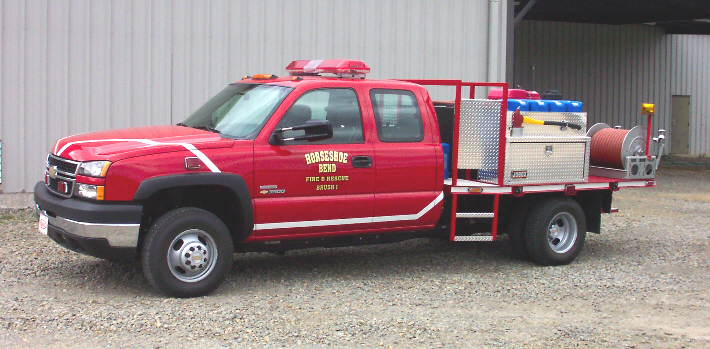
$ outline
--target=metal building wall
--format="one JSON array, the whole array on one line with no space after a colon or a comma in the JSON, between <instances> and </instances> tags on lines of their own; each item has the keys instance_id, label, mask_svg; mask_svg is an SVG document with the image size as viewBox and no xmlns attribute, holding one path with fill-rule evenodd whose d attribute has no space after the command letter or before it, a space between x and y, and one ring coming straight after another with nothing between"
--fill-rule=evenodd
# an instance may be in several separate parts
<instances>
[{"instance_id":1,"label":"metal building wall","mask_svg":"<svg viewBox=\"0 0 710 349\"><path fill-rule=\"evenodd\" d=\"M490 70L488 51L495 49L505 55L504 42L489 44L489 36L506 37L489 24L490 9L506 13L506 1L492 0L403 1L389 0L302 0L235 1L107 0L83 1L3 0L0 4L0 15L2 19L0 84L2 93L0 127L2 134L2 192L31 191L34 183L42 178L45 156L56 139L72 134L112 128L179 122L214 93L246 74L267 73L283 74L285 66L293 59L349 58L363 60L371 66L373 78L455 78L480 81L489 79L491 72L505 72L505 62Z\"/></svg>"},{"instance_id":2,"label":"metal building wall","mask_svg":"<svg viewBox=\"0 0 710 349\"><path fill-rule=\"evenodd\" d=\"M692 94L690 149L692 155L710 154L710 114L700 112L709 108L710 85L710 36L666 35L662 30L646 25L628 25L622 26L532 21L522 21L515 29L515 52L513 84L542 92L549 89L555 89L562 93L565 99L584 101L584 110L588 112L589 124L603 122L628 128L637 125L645 125L645 118L639 115L641 103L656 103L656 113L654 131L660 128L666 129L670 141L671 98L673 94Z\"/></svg>"},{"instance_id":3,"label":"metal building wall","mask_svg":"<svg viewBox=\"0 0 710 349\"><path fill-rule=\"evenodd\" d=\"M671 35L672 74L670 83L672 95L690 95L690 148L690 155L710 155L710 35Z\"/></svg>"}]
</instances>

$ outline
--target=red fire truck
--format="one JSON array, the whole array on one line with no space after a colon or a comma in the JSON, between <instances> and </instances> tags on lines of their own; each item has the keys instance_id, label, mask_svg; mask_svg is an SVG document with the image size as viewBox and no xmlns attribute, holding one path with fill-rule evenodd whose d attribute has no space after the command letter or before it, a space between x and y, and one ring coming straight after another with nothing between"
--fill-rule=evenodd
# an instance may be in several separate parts
<instances>
[{"instance_id":1,"label":"red fire truck","mask_svg":"<svg viewBox=\"0 0 710 349\"><path fill-rule=\"evenodd\" d=\"M625 187L653 187L664 135L655 138L656 156L649 156L650 135L641 126L627 131L600 123L586 130L586 112L562 109L563 101L528 101L552 106L531 112L520 108L527 102L513 98L522 91L509 89L506 83L471 83L458 80L365 80L370 69L364 62L349 60L292 61L286 77L264 74L249 76L228 86L178 125L109 130L59 138L48 155L44 181L37 183L34 192L40 231L67 249L105 259L124 261L140 260L147 280L158 290L177 298L204 295L216 289L231 269L234 252L284 252L293 249L393 242L420 237L434 237L457 241L494 241L505 232L516 255L545 266L571 263L581 251L587 232L600 233L600 214L613 212L611 193ZM423 85L448 86L456 91L452 102L433 102ZM492 88L489 99L474 99L475 87ZM645 105L649 129L654 106Z\"/></svg>"}]
</instances>

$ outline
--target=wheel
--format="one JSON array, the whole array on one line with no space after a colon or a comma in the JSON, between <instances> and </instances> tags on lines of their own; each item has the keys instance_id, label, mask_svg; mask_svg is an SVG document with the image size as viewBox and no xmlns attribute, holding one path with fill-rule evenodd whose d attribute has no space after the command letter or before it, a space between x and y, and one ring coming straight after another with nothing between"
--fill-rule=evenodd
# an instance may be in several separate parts
<instances>
[{"instance_id":1,"label":"wheel","mask_svg":"<svg viewBox=\"0 0 710 349\"><path fill-rule=\"evenodd\" d=\"M525 230L526 217L528 205L522 205L517 207L514 213L510 216L507 224L508 242L513 254L515 258L526 261L531 260L526 248L525 235Z\"/></svg>"},{"instance_id":2,"label":"wheel","mask_svg":"<svg viewBox=\"0 0 710 349\"><path fill-rule=\"evenodd\" d=\"M229 231L222 221L212 213L198 208L180 208L169 212L160 217L149 230L145 239L141 253L143 270L147 279L155 289L174 297L191 297L207 295L216 289L223 281L232 264L234 247Z\"/></svg>"},{"instance_id":3,"label":"wheel","mask_svg":"<svg viewBox=\"0 0 710 349\"><path fill-rule=\"evenodd\" d=\"M525 244L529 255L534 262L543 265L562 265L571 263L581 251L586 235L586 225L584 212L577 202L568 198L552 198L540 202L533 207L525 224Z\"/></svg>"}]
</instances>

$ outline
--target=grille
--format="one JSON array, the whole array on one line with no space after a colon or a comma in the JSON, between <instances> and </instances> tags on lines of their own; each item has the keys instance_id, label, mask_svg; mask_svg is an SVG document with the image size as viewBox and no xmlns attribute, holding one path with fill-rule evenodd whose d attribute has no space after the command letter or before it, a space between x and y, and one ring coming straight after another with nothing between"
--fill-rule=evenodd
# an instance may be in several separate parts
<instances>
[{"instance_id":1,"label":"grille","mask_svg":"<svg viewBox=\"0 0 710 349\"><path fill-rule=\"evenodd\" d=\"M48 177L47 186L50 190L63 197L71 197L73 192L74 184L76 177L76 173L79 163L77 162L65 159L49 154L47 160L47 174L49 171L49 167L55 166L57 169L57 174L55 178ZM65 183L67 187L67 193L61 192L57 189L60 181Z\"/></svg>"},{"instance_id":2,"label":"grille","mask_svg":"<svg viewBox=\"0 0 710 349\"><path fill-rule=\"evenodd\" d=\"M70 174L75 174L77 169L78 163L68 161L50 154L48 158L48 166L56 166L58 170Z\"/></svg>"}]
</instances>

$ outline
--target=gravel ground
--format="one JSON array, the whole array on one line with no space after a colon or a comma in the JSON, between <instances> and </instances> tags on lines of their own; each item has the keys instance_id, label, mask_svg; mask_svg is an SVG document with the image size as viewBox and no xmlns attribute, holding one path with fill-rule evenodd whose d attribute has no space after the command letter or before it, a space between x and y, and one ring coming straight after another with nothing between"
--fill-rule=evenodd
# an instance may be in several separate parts
<instances>
[{"instance_id":1,"label":"gravel ground","mask_svg":"<svg viewBox=\"0 0 710 349\"><path fill-rule=\"evenodd\" d=\"M569 266L541 267L513 259L505 241L490 243L453 243L422 239L387 245L295 251L282 256L271 254L235 255L235 265L226 282L211 296L193 299L166 299L151 289L137 264L116 264L67 251L36 232L36 223L28 210L0 210L0 238L4 251L0 256L0 348L46 347L198 347L202 348L325 347L443 348L474 347L555 347L710 348L710 171L695 172L665 169L659 172L659 187L652 189L626 189L616 194L614 205L621 213L603 217L603 234L589 234L582 254Z\"/></svg>"}]
</instances>

